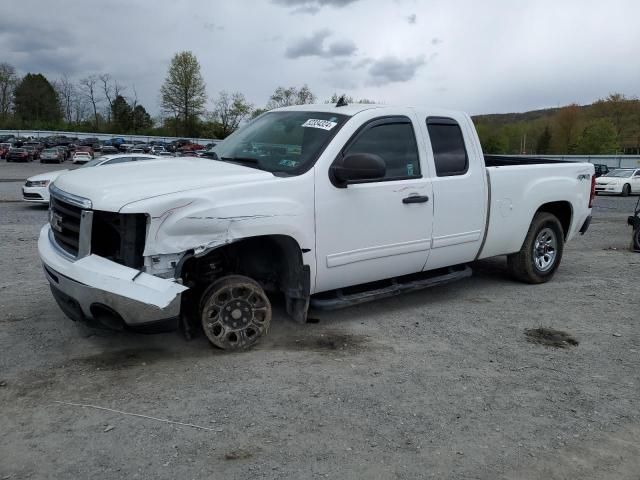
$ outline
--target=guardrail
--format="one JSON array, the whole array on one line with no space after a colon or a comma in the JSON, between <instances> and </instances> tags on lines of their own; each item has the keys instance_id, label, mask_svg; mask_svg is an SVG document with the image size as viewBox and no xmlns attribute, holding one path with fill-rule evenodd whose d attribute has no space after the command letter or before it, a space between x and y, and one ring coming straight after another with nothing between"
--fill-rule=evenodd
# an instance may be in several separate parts
<instances>
[{"instance_id":1,"label":"guardrail","mask_svg":"<svg viewBox=\"0 0 640 480\"><path fill-rule=\"evenodd\" d=\"M610 168L640 168L640 155L509 155L510 157L531 158L540 158L560 160L567 160L579 162L587 162L595 164L601 164L606 165Z\"/></svg>"},{"instance_id":2,"label":"guardrail","mask_svg":"<svg viewBox=\"0 0 640 480\"><path fill-rule=\"evenodd\" d=\"M89 138L97 138L100 140L108 140L112 138L123 138L126 142L141 141L147 143L151 141L158 141L169 142L180 139L187 139L194 143L205 145L205 144L220 141L219 139L211 138L172 137L166 136L130 135L125 135L114 133L71 132L67 131L33 130L0 130L0 136L5 135L12 135L16 137L32 137L36 139L52 136L63 136L72 137L80 139Z\"/></svg>"}]
</instances>

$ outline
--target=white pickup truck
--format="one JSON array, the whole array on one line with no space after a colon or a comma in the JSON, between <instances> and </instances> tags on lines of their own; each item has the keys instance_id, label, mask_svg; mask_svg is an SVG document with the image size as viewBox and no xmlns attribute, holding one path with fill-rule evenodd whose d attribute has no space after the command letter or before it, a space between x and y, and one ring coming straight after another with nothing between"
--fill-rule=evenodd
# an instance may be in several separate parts
<instances>
[{"instance_id":1,"label":"white pickup truck","mask_svg":"<svg viewBox=\"0 0 640 480\"><path fill-rule=\"evenodd\" d=\"M38 245L45 272L59 306L70 318L135 329L178 324L178 318L196 320L213 344L229 350L249 347L267 332L272 317L268 291L284 296L287 313L298 322L306 322L308 308L331 309L459 279L470 274L469 261L506 254L513 277L532 284L548 281L560 264L565 242L588 229L594 192L594 168L592 164L484 156L470 116L458 112L378 105L309 105L279 109L262 115L216 146L213 159L161 159L113 166L107 169L80 169L60 175L51 186L50 222L42 228Z\"/></svg>"}]
</instances>

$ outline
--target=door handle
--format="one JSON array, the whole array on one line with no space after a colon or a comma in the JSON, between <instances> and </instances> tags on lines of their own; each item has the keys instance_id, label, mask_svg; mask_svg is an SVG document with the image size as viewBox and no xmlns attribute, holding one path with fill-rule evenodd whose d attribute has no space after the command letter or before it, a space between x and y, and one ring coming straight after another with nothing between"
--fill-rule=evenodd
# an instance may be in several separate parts
<instances>
[{"instance_id":1,"label":"door handle","mask_svg":"<svg viewBox=\"0 0 640 480\"><path fill-rule=\"evenodd\" d=\"M421 203L425 203L428 202L429 198L428 196L412 195L402 199L403 204Z\"/></svg>"}]
</instances>

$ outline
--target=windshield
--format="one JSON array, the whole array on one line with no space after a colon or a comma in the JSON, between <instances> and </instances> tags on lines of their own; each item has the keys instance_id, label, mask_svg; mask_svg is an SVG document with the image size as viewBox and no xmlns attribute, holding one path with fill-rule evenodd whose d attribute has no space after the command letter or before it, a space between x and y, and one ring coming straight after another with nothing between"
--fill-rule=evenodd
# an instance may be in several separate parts
<instances>
[{"instance_id":1,"label":"windshield","mask_svg":"<svg viewBox=\"0 0 640 480\"><path fill-rule=\"evenodd\" d=\"M609 177L613 177L624 178L631 177L633 170L615 170L611 172L610 172L603 176Z\"/></svg>"},{"instance_id":2,"label":"windshield","mask_svg":"<svg viewBox=\"0 0 640 480\"><path fill-rule=\"evenodd\" d=\"M93 159L79 167L80 168L92 167L97 165L104 161L106 159L102 158L97 158L99 159Z\"/></svg>"},{"instance_id":3,"label":"windshield","mask_svg":"<svg viewBox=\"0 0 640 480\"><path fill-rule=\"evenodd\" d=\"M302 173L310 168L331 139L347 120L347 116L324 112L283 111L267 113L261 116L217 145L212 149L221 161L236 161L245 165L267 171L296 175Z\"/></svg>"}]
</instances>

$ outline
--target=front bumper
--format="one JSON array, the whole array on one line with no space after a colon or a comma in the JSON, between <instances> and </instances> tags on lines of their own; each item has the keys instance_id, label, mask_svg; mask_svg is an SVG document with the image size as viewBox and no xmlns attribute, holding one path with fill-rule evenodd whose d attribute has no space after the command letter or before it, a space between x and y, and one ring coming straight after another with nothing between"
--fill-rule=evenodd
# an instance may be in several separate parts
<instances>
[{"instance_id":1,"label":"front bumper","mask_svg":"<svg viewBox=\"0 0 640 480\"><path fill-rule=\"evenodd\" d=\"M95 255L91 255L78 259L71 258L55 244L49 225L45 225L41 230L38 242L38 251L44 267L45 274L50 284L56 300L65 314L73 320L92 320L100 322L101 317L108 314L130 327L142 327L178 318L180 311L181 293L188 288L169 280L162 279L116 263Z\"/></svg>"},{"instance_id":2,"label":"front bumper","mask_svg":"<svg viewBox=\"0 0 640 480\"><path fill-rule=\"evenodd\" d=\"M622 185L620 185L614 184L615 185L608 184L604 184L600 185L596 183L595 189L596 193L605 193L618 194L622 193Z\"/></svg>"},{"instance_id":3,"label":"front bumper","mask_svg":"<svg viewBox=\"0 0 640 480\"><path fill-rule=\"evenodd\" d=\"M49 192L48 187L29 187L23 186L22 189L23 200L29 202L49 204Z\"/></svg>"}]
</instances>

